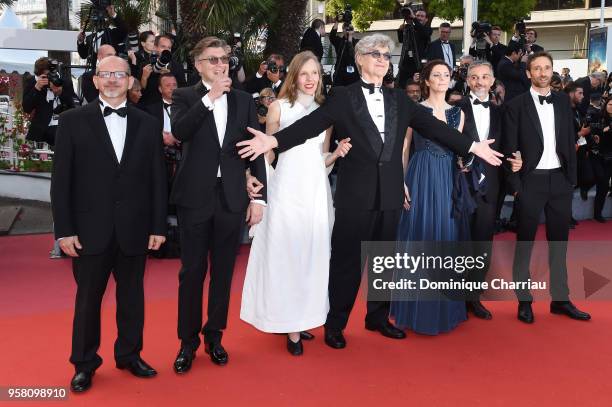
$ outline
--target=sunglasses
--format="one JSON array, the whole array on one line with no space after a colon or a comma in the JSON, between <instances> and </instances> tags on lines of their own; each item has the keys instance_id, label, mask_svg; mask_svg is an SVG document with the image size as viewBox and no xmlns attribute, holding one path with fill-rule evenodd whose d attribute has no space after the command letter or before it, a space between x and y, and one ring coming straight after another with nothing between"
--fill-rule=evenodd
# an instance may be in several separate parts
<instances>
[{"instance_id":1,"label":"sunglasses","mask_svg":"<svg viewBox=\"0 0 612 407\"><path fill-rule=\"evenodd\" d=\"M229 57L227 56L218 57L214 56L210 56L212 57L202 58L197 61L207 61L212 65L216 65L220 62L223 64L228 64L229 62Z\"/></svg>"},{"instance_id":2,"label":"sunglasses","mask_svg":"<svg viewBox=\"0 0 612 407\"><path fill-rule=\"evenodd\" d=\"M375 59L381 59L381 57L386 61L390 61L391 57L391 54L387 52L388 53L382 53L378 51L373 51L363 54L366 55L370 55Z\"/></svg>"}]
</instances>

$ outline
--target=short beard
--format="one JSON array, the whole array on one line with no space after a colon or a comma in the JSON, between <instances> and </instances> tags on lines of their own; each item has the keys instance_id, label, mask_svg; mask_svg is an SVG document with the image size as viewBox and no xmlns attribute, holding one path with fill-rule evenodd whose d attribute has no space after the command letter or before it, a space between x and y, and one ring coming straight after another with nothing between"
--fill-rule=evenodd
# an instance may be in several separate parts
<instances>
[{"instance_id":1,"label":"short beard","mask_svg":"<svg viewBox=\"0 0 612 407\"><path fill-rule=\"evenodd\" d=\"M112 90L108 89L105 89L100 91L100 92L104 97L109 98L117 98L121 96L126 96L127 92L123 89Z\"/></svg>"}]
</instances>

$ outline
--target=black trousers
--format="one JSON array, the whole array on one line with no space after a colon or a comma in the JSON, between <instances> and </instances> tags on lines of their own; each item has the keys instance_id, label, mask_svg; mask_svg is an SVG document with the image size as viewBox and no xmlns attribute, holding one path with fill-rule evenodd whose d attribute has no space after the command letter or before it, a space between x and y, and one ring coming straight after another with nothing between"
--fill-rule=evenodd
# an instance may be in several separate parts
<instances>
[{"instance_id":1,"label":"black trousers","mask_svg":"<svg viewBox=\"0 0 612 407\"><path fill-rule=\"evenodd\" d=\"M610 182L610 178L612 175L612 160L606 161L599 155L590 154L589 158L591 162L596 184L596 194L594 202L594 217L601 217L607 194L609 190Z\"/></svg>"},{"instance_id":2,"label":"black trousers","mask_svg":"<svg viewBox=\"0 0 612 407\"><path fill-rule=\"evenodd\" d=\"M400 213L400 209L383 211L369 210L335 209L335 221L332 234L329 283L329 294L330 308L325 325L327 328L343 330L346 326L359 289L365 257L361 250L362 241L396 241ZM366 322L377 324L387 322L389 313L389 301L367 301L367 309Z\"/></svg>"},{"instance_id":3,"label":"black trousers","mask_svg":"<svg viewBox=\"0 0 612 407\"><path fill-rule=\"evenodd\" d=\"M546 235L549 245L550 293L553 300L558 301L567 301L569 296L569 289L567 283L567 267L566 263L567 243L571 218L571 207L574 188L569 182L560 168L553 170L535 170L522 180L522 188L518 195L517 220L517 238L513 266L513 277L516 282L526 282L530 277L529 267L534 241L542 211L544 210L546 222ZM516 293L519 301L532 301L532 295L528 289L517 289Z\"/></svg>"},{"instance_id":4,"label":"black trousers","mask_svg":"<svg viewBox=\"0 0 612 407\"><path fill-rule=\"evenodd\" d=\"M494 198L491 203L480 196L476 196L477 208L471 218L471 237L473 244L474 253L479 256L483 253L488 253L485 259L485 267L481 269L471 269L466 280L477 282L484 282L489 269L492 256L493 239L494 235L498 201ZM473 301L478 300L482 290L472 292L468 299Z\"/></svg>"},{"instance_id":5,"label":"black trousers","mask_svg":"<svg viewBox=\"0 0 612 407\"><path fill-rule=\"evenodd\" d=\"M73 273L77 286L72 338L72 350L70 361L78 371L95 371L102 363L102 359L97 353L100 343L100 317L101 303L111 272L116 282L116 301L117 305L116 318L118 334L114 347L115 362L125 363L138 358L143 345L144 309L144 296L143 281L146 259L146 255L130 256L124 255L114 237L109 248L99 255L82 255L73 259Z\"/></svg>"},{"instance_id":6,"label":"black trousers","mask_svg":"<svg viewBox=\"0 0 612 407\"><path fill-rule=\"evenodd\" d=\"M222 330L226 328L232 278L240 237L241 229L245 214L241 212L230 212L224 198L220 181L215 188L214 196L215 204L213 210L195 209L178 206L177 211L180 233L182 266L179 275L178 336L183 347L196 350L201 342L198 334L202 331L206 342L220 342L222 335ZM210 255L210 279L207 309L208 320L202 329L203 287Z\"/></svg>"}]
</instances>

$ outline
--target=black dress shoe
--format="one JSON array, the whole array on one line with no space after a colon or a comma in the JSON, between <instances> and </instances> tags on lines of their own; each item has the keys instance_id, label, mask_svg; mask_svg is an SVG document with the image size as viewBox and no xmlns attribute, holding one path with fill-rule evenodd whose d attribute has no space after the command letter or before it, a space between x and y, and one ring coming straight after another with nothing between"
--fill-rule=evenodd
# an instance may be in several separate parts
<instances>
[{"instance_id":1,"label":"black dress shoe","mask_svg":"<svg viewBox=\"0 0 612 407\"><path fill-rule=\"evenodd\" d=\"M335 349L342 349L346 347L346 341L343 335L341 330L329 329L325 328L325 336L324 340L327 345Z\"/></svg>"},{"instance_id":2,"label":"black dress shoe","mask_svg":"<svg viewBox=\"0 0 612 407\"><path fill-rule=\"evenodd\" d=\"M312 340L316 337L314 335L307 331L304 331L300 332L300 339L305 340Z\"/></svg>"},{"instance_id":3,"label":"black dress shoe","mask_svg":"<svg viewBox=\"0 0 612 407\"><path fill-rule=\"evenodd\" d=\"M223 347L220 342L215 342L211 343L207 343L205 347L205 351L210 357L212 362L220 366L227 364L229 358L227 353Z\"/></svg>"},{"instance_id":4,"label":"black dress shoe","mask_svg":"<svg viewBox=\"0 0 612 407\"><path fill-rule=\"evenodd\" d=\"M117 368L122 370L126 369L135 376L143 378L149 378L157 375L156 370L149 365L142 359L140 357L132 361L124 363L117 363L116 366Z\"/></svg>"},{"instance_id":5,"label":"black dress shoe","mask_svg":"<svg viewBox=\"0 0 612 407\"><path fill-rule=\"evenodd\" d=\"M530 324L534 323L534 315L532 310L531 303L530 301L521 301L519 302L518 311L518 319L523 322Z\"/></svg>"},{"instance_id":6,"label":"black dress shoe","mask_svg":"<svg viewBox=\"0 0 612 407\"><path fill-rule=\"evenodd\" d=\"M396 339L402 339L406 338L406 333L393 325L390 322L386 321L381 324L373 324L366 321L365 328L368 330L373 331L377 331L386 337Z\"/></svg>"},{"instance_id":7,"label":"black dress shoe","mask_svg":"<svg viewBox=\"0 0 612 407\"><path fill-rule=\"evenodd\" d=\"M87 390L91 387L92 383L92 378L96 371L87 372L89 371L77 371L71 380L70 387L72 392L79 393L83 392Z\"/></svg>"},{"instance_id":8,"label":"black dress shoe","mask_svg":"<svg viewBox=\"0 0 612 407\"><path fill-rule=\"evenodd\" d=\"M575 218L571 217L570 227L571 226L575 226L579 225L579 223Z\"/></svg>"},{"instance_id":9,"label":"black dress shoe","mask_svg":"<svg viewBox=\"0 0 612 407\"><path fill-rule=\"evenodd\" d=\"M478 301L466 301L466 309L474 314L478 318L488 320L492 320L492 315L490 311L485 308L481 302L477 300Z\"/></svg>"},{"instance_id":10,"label":"black dress shoe","mask_svg":"<svg viewBox=\"0 0 612 407\"><path fill-rule=\"evenodd\" d=\"M177 374L182 374L187 372L191 369L192 363L196 356L195 351L182 347L179 352L176 358L173 366L174 370Z\"/></svg>"},{"instance_id":11,"label":"black dress shoe","mask_svg":"<svg viewBox=\"0 0 612 407\"><path fill-rule=\"evenodd\" d=\"M287 349L290 354L294 356L299 356L303 354L303 346L301 338L297 341L299 342L294 342L290 339L288 335L287 336Z\"/></svg>"},{"instance_id":12,"label":"black dress shoe","mask_svg":"<svg viewBox=\"0 0 612 407\"><path fill-rule=\"evenodd\" d=\"M550 312L554 314L560 314L565 315L573 319L587 321L591 319L590 314L579 310L569 301L552 301L550 305Z\"/></svg>"},{"instance_id":13,"label":"black dress shoe","mask_svg":"<svg viewBox=\"0 0 612 407\"><path fill-rule=\"evenodd\" d=\"M595 220L600 223L606 223L606 219L604 218L600 215L598 216L594 216L594 220Z\"/></svg>"}]
</instances>

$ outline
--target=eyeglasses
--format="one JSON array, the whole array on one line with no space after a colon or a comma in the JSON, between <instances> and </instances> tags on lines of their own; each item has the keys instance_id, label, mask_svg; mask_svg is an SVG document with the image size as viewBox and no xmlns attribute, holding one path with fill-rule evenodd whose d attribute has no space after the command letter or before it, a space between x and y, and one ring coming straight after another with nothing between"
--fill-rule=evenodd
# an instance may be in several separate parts
<instances>
[{"instance_id":1,"label":"eyeglasses","mask_svg":"<svg viewBox=\"0 0 612 407\"><path fill-rule=\"evenodd\" d=\"M230 57L226 56L219 57L213 56L210 57L202 58L197 61L207 61L212 65L216 65L220 62L219 61L223 64L228 64L229 62L229 58Z\"/></svg>"},{"instance_id":2,"label":"eyeglasses","mask_svg":"<svg viewBox=\"0 0 612 407\"><path fill-rule=\"evenodd\" d=\"M385 61L390 61L391 57L391 54L387 52L388 53L382 53L378 51L372 51L364 54L365 55L371 55L373 58L378 60L379 59L382 57Z\"/></svg>"},{"instance_id":3,"label":"eyeglasses","mask_svg":"<svg viewBox=\"0 0 612 407\"><path fill-rule=\"evenodd\" d=\"M276 100L276 97L274 96L262 96L259 98L263 101L272 102Z\"/></svg>"},{"instance_id":4,"label":"eyeglasses","mask_svg":"<svg viewBox=\"0 0 612 407\"><path fill-rule=\"evenodd\" d=\"M112 76L113 76L117 79L124 79L128 77L128 73L125 71L118 71L112 72L114 71L98 71L97 76L104 79L108 79Z\"/></svg>"}]
</instances>

